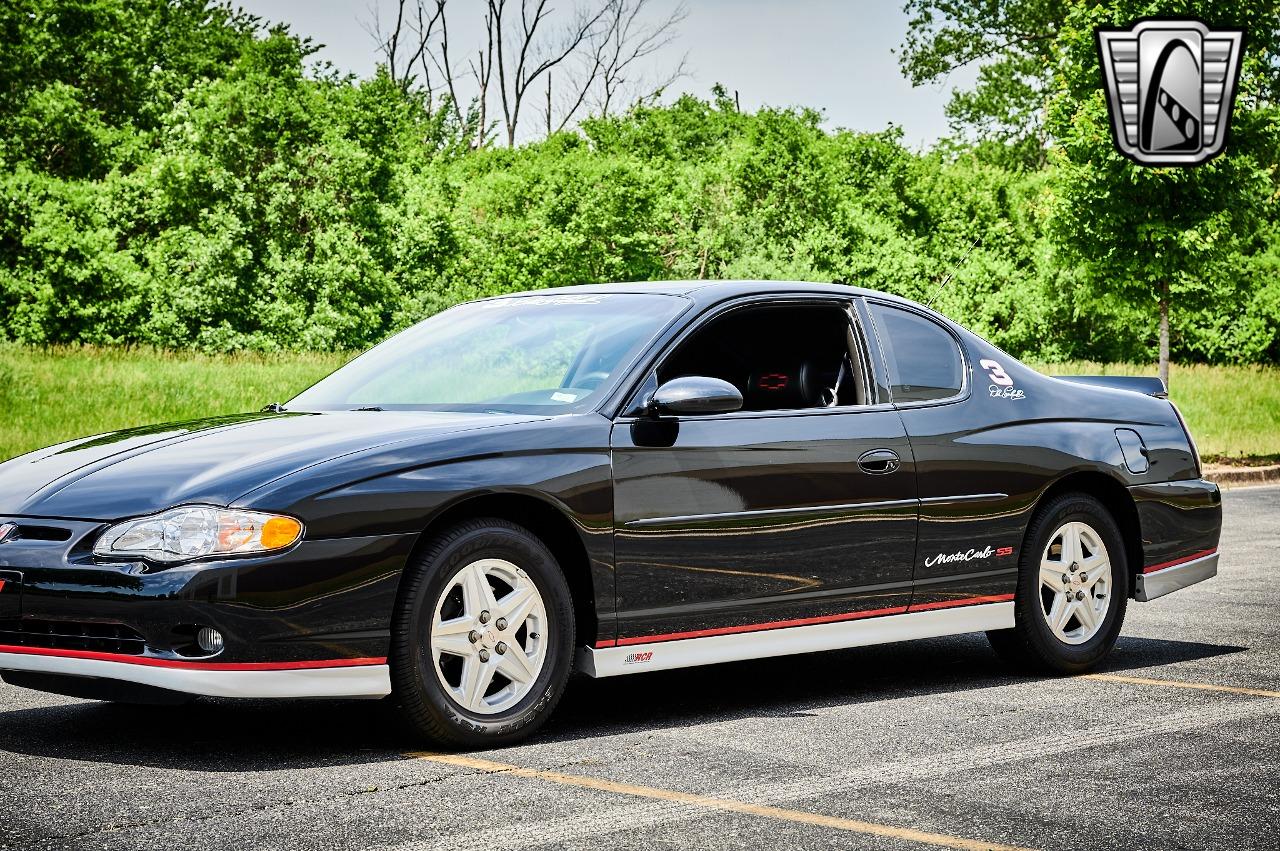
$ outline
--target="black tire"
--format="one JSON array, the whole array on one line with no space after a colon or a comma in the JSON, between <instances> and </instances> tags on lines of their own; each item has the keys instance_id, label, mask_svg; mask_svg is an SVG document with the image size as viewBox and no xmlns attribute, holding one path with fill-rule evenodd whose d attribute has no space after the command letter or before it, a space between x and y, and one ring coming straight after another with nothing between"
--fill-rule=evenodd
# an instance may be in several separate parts
<instances>
[{"instance_id":1,"label":"black tire","mask_svg":"<svg viewBox=\"0 0 1280 851\"><path fill-rule=\"evenodd\" d=\"M390 663L394 703L413 731L444 747L483 748L509 744L529 736L546 721L561 697L570 672L574 647L575 625L571 593L554 556L539 539L523 527L502 519L477 519L460 524L435 537L407 571L393 616ZM464 566L485 558L501 558L519 567L534 582L548 613L546 659L531 688L515 705L497 714L480 714L467 710L448 695L437 676L430 646L429 631L436 605L445 586Z\"/></svg>"},{"instance_id":2,"label":"black tire","mask_svg":"<svg viewBox=\"0 0 1280 851\"><path fill-rule=\"evenodd\" d=\"M1019 574L1015 598L1015 628L986 633L992 647L1001 658L1022 669L1043 673L1078 674L1094 668L1110 653L1120 633L1127 607L1131 578L1122 535L1114 519L1103 504L1086 493L1069 493L1058 496L1038 510L1028 528L1019 563ZM1111 564L1109 599L1104 617L1095 634L1083 643L1071 644L1055 636L1046 619L1040 577L1041 558L1056 532L1069 522L1084 522L1101 538Z\"/></svg>"}]
</instances>

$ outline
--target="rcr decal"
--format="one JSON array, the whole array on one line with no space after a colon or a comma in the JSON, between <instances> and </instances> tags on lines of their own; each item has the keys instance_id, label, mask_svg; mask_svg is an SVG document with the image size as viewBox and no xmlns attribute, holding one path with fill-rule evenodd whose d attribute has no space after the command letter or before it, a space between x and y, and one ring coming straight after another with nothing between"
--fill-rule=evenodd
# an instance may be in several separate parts
<instances>
[{"instance_id":1,"label":"rcr decal","mask_svg":"<svg viewBox=\"0 0 1280 851\"><path fill-rule=\"evenodd\" d=\"M624 660L624 664L635 664L646 663L652 660L653 651L631 653L626 656Z\"/></svg>"},{"instance_id":2,"label":"rcr decal","mask_svg":"<svg viewBox=\"0 0 1280 851\"><path fill-rule=\"evenodd\" d=\"M973 560L991 558L992 556L1001 557L1010 556L1013 552L1013 547L1003 547L996 549L989 545L982 549L972 548L966 551L947 554L943 553L926 558L925 563L926 568L941 564L968 562Z\"/></svg>"},{"instance_id":3,"label":"rcr decal","mask_svg":"<svg viewBox=\"0 0 1280 851\"><path fill-rule=\"evenodd\" d=\"M1005 371L999 362L989 359L982 359L979 363L982 368L988 372L991 382L989 386L989 396L993 398L1000 398L1014 400L1018 400L1025 397L1024 391L1015 388L1013 379Z\"/></svg>"}]
</instances>

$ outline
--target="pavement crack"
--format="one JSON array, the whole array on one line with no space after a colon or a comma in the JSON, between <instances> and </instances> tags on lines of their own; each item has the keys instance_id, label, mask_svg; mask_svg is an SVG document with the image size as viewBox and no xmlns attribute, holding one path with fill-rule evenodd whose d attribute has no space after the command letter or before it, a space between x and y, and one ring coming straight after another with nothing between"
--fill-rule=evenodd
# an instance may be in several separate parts
<instances>
[{"instance_id":1,"label":"pavement crack","mask_svg":"<svg viewBox=\"0 0 1280 851\"><path fill-rule=\"evenodd\" d=\"M333 802L427 786L448 781L459 776L455 771L438 776L387 786L372 786L341 791L331 795L290 799L243 806L231 812L203 813L164 818L144 819L103 824L92 829L73 833L49 835L46 839L74 843L97 836L104 836L161 826L196 825L206 822L257 814L287 810L302 805Z\"/></svg>"}]
</instances>

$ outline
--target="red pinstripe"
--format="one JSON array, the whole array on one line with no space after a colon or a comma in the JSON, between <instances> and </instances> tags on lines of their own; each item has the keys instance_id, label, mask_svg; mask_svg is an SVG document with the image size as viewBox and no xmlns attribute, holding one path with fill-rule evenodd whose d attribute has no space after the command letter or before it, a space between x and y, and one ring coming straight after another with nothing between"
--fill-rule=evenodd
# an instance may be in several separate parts
<instances>
[{"instance_id":1,"label":"red pinstripe","mask_svg":"<svg viewBox=\"0 0 1280 851\"><path fill-rule=\"evenodd\" d=\"M1196 552L1190 555L1169 561L1144 567L1142 572L1145 574L1151 573L1156 571L1188 562L1216 553L1218 549L1214 548Z\"/></svg>"},{"instance_id":2,"label":"red pinstripe","mask_svg":"<svg viewBox=\"0 0 1280 851\"><path fill-rule=\"evenodd\" d=\"M153 667L222 671L271 671L317 669L386 664L386 657L277 662L222 663L178 660L79 650L0 645L0 653L7 653L116 662Z\"/></svg>"},{"instance_id":3,"label":"red pinstripe","mask_svg":"<svg viewBox=\"0 0 1280 851\"><path fill-rule=\"evenodd\" d=\"M783 628L839 622L907 613L913 611L1009 601L1015 598L1013 594L984 596L917 605L892 607L879 609L760 623L645 636L624 637L614 640L606 639L595 642L596 648L634 645L713 636L764 631Z\"/></svg>"},{"instance_id":4,"label":"red pinstripe","mask_svg":"<svg viewBox=\"0 0 1280 851\"><path fill-rule=\"evenodd\" d=\"M953 600L947 600L918 604L912 604L910 608L911 612L965 606L988 603L1005 602L1014 600L1014 594L1006 594L982 596Z\"/></svg>"}]
</instances>

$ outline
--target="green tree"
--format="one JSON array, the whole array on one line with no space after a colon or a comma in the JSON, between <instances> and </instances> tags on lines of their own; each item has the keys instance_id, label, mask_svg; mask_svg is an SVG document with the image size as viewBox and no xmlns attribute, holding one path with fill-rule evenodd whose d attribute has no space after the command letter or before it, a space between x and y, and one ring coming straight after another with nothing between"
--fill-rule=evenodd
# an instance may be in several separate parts
<instances>
[{"instance_id":1,"label":"green tree","mask_svg":"<svg viewBox=\"0 0 1280 851\"><path fill-rule=\"evenodd\" d=\"M972 90L957 90L945 109L955 132L975 136L988 156L1007 163L1033 167L1042 164L1045 141L1043 131L1045 101L1051 80L1054 44L1070 3L1059 0L907 0L904 10L910 17L907 33L898 53L900 68L913 85L940 84L961 67L977 65L977 81Z\"/></svg>"},{"instance_id":2,"label":"green tree","mask_svg":"<svg viewBox=\"0 0 1280 851\"><path fill-rule=\"evenodd\" d=\"M260 20L225 6L190 0L121 3L117 0L16 0L0 7L0 163L26 163L35 169L69 177L101 176L135 152L138 135L156 129L172 101L200 78L220 76L253 42Z\"/></svg>"},{"instance_id":3,"label":"green tree","mask_svg":"<svg viewBox=\"0 0 1280 851\"><path fill-rule=\"evenodd\" d=\"M1247 17L1252 40L1229 154L1206 167L1182 171L1138 169L1111 151L1090 27L1152 12L1186 13L1181 6L1054 4L1008 0L971 4L918 0L912 73L926 79L962 62L990 63L971 99L953 103L952 119L974 131L923 153L904 148L901 132L857 133L826 128L819 113L801 106L743 113L725 89L594 118L536 144L472 149L474 120L381 69L364 80L310 67L311 47L285 30L201 0L22 0L0 13L0 339L34 343L150 344L207 349L357 349L461 299L536 287L615 280L733 277L824 280L876 288L927 301L1022 357L1120 360L1150 355L1160 282L1168 282L1175 357L1217 360L1280 360L1280 230L1275 213L1278 136L1274 9L1237 0L1221 23Z\"/></svg>"}]
</instances>

